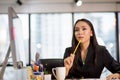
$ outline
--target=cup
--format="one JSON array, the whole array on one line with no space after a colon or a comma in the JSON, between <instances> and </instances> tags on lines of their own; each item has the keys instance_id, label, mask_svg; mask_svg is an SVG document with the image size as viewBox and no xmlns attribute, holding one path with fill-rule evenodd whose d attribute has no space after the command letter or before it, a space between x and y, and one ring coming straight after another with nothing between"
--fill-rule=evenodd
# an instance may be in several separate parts
<instances>
[{"instance_id":1,"label":"cup","mask_svg":"<svg viewBox=\"0 0 120 80\"><path fill-rule=\"evenodd\" d=\"M55 67L57 68L52 68L52 72L53 74L57 80L65 80L65 78L66 68L64 67Z\"/></svg>"},{"instance_id":2,"label":"cup","mask_svg":"<svg viewBox=\"0 0 120 80\"><path fill-rule=\"evenodd\" d=\"M51 80L51 74L44 74L44 80Z\"/></svg>"}]
</instances>

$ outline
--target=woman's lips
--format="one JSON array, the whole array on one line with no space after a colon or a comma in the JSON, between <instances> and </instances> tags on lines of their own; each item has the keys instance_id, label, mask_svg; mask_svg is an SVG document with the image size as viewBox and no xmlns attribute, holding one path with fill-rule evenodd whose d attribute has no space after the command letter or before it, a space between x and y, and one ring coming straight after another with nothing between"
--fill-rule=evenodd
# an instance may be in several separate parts
<instances>
[{"instance_id":1,"label":"woman's lips","mask_svg":"<svg viewBox=\"0 0 120 80\"><path fill-rule=\"evenodd\" d=\"M84 38L84 36L78 36L78 38Z\"/></svg>"}]
</instances>

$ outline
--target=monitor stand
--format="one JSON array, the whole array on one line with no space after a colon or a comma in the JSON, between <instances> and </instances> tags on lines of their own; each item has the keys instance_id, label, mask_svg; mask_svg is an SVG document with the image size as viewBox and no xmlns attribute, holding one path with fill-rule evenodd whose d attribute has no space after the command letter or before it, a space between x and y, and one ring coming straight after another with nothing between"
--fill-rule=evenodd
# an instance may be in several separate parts
<instances>
[{"instance_id":1,"label":"monitor stand","mask_svg":"<svg viewBox=\"0 0 120 80\"><path fill-rule=\"evenodd\" d=\"M4 61L3 60L2 67L0 71L0 80L4 80L4 73L5 73L5 70L7 65L8 60L10 55L10 51L11 51L11 45L9 45L8 50L6 55ZM23 78L23 80L27 80L27 77L28 75L26 73L27 73L28 70L27 70L27 68L23 68L23 65L21 66L21 64L19 64L19 63L21 63L21 61L20 62L18 61L17 68L14 67L16 69L16 74L20 73L19 75L21 76L19 78ZM18 69L22 69L17 71L19 65L21 68ZM14 63L14 60L13 63ZM26 75L25 74L26 74ZM18 79L17 80L18 80ZM21 80L22 80L22 79Z\"/></svg>"},{"instance_id":2,"label":"monitor stand","mask_svg":"<svg viewBox=\"0 0 120 80\"><path fill-rule=\"evenodd\" d=\"M2 62L2 67L0 71L0 80L5 80L3 78L6 67L9 57L11 49L10 48L10 44L5 58L3 64Z\"/></svg>"}]
</instances>

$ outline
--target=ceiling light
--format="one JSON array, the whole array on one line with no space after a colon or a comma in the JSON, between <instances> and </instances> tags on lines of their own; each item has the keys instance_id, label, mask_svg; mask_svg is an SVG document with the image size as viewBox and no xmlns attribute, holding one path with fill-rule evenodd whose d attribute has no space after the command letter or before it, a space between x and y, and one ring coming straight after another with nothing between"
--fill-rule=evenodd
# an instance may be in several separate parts
<instances>
[{"instance_id":1,"label":"ceiling light","mask_svg":"<svg viewBox=\"0 0 120 80\"><path fill-rule=\"evenodd\" d=\"M82 5L82 1L80 0L75 0L75 2L77 6L81 6Z\"/></svg>"},{"instance_id":2,"label":"ceiling light","mask_svg":"<svg viewBox=\"0 0 120 80\"><path fill-rule=\"evenodd\" d=\"M19 5L22 5L22 2L19 0L18 0L15 2Z\"/></svg>"}]
</instances>

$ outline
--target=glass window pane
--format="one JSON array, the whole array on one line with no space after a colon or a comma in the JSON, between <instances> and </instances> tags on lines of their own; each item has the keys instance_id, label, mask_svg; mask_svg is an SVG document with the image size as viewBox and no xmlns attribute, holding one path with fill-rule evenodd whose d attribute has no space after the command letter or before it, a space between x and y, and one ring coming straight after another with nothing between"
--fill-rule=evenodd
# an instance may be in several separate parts
<instances>
[{"instance_id":1,"label":"glass window pane","mask_svg":"<svg viewBox=\"0 0 120 80\"><path fill-rule=\"evenodd\" d=\"M29 61L29 55L28 50L29 52L29 46L28 42L29 38L29 15L27 14L18 14L19 17L22 23L22 31L23 29L22 33L23 31L23 36L25 49L25 54L26 62L28 65Z\"/></svg>"},{"instance_id":2,"label":"glass window pane","mask_svg":"<svg viewBox=\"0 0 120 80\"><path fill-rule=\"evenodd\" d=\"M9 43L10 42L9 39L8 24L8 15L6 14L0 14L0 65L2 63L5 57Z\"/></svg>"},{"instance_id":3,"label":"glass window pane","mask_svg":"<svg viewBox=\"0 0 120 80\"><path fill-rule=\"evenodd\" d=\"M66 13L67 14L63 13L64 14L60 13L62 14L32 14L31 17L31 59L34 60L35 60L35 56L36 52L39 52L40 56L40 58L63 58L64 50L67 47L71 45L71 41L72 29L72 14Z\"/></svg>"}]
</instances>

